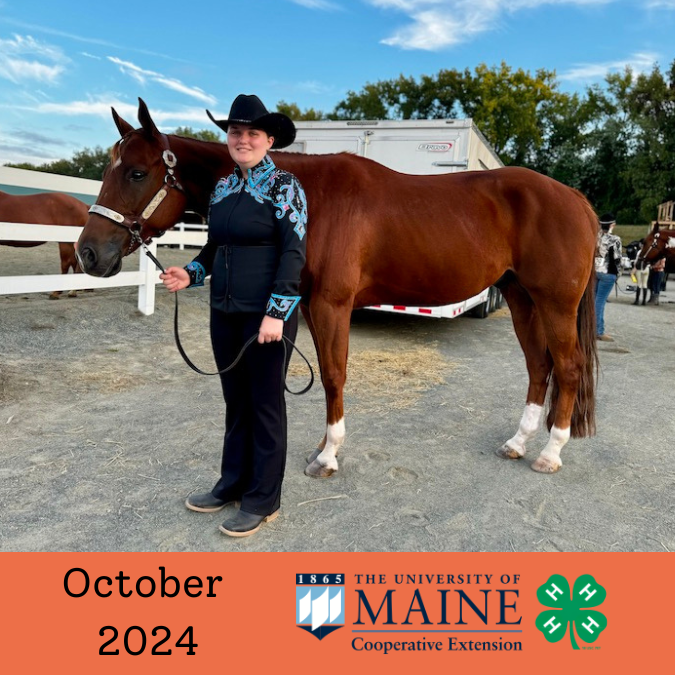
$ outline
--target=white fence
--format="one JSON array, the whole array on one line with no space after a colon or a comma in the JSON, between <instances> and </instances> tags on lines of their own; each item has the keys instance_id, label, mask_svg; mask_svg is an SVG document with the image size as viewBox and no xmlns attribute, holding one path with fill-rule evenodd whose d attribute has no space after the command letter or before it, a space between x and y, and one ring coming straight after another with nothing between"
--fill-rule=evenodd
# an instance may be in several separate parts
<instances>
[{"instance_id":1,"label":"white fence","mask_svg":"<svg viewBox=\"0 0 675 675\"><path fill-rule=\"evenodd\" d=\"M121 272L113 277L105 278L95 277L84 274L62 274L23 276L0 276L0 295L5 295L72 290L76 289L138 286L138 309L145 315L153 314L155 306L155 287L159 282L159 271L146 255L140 254L139 271ZM0 222L0 241L33 241L76 242L83 228L76 227L30 224L21 224ZM177 225L178 231L170 230L162 237L161 244L169 244L203 246L206 240L206 233L203 225L181 224ZM154 255L157 251L157 244L153 241L148 247ZM190 232L186 229L199 230Z\"/></svg>"}]
</instances>

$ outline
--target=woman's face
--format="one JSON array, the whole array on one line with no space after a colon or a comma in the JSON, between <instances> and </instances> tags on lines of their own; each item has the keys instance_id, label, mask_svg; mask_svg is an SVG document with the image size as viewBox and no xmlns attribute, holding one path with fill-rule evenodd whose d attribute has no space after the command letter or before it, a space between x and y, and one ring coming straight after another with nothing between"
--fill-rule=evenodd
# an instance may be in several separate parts
<instances>
[{"instance_id":1,"label":"woman's face","mask_svg":"<svg viewBox=\"0 0 675 675\"><path fill-rule=\"evenodd\" d=\"M239 166L244 171L257 165L265 156L267 152L271 147L274 141L273 137L268 135L265 131L243 124L232 124L228 126L227 139L227 143L230 154L232 158Z\"/></svg>"}]
</instances>

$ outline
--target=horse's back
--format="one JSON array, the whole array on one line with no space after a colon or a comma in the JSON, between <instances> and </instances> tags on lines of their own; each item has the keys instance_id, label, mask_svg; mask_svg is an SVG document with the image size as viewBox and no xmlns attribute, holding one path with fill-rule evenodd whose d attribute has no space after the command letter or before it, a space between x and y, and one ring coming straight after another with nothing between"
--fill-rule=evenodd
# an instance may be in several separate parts
<instances>
[{"instance_id":1,"label":"horse's back","mask_svg":"<svg viewBox=\"0 0 675 675\"><path fill-rule=\"evenodd\" d=\"M592 262L597 224L591 207L581 194L551 178L528 169L516 167L436 175L412 175L399 173L368 159L345 153L317 156L279 153L274 161L300 178L308 197L308 261L305 272L309 287L318 284L330 295L347 298L356 290L359 305L399 298L409 304L428 302L443 304L474 295L510 270L540 284L550 284L549 276L564 273L586 278Z\"/></svg>"},{"instance_id":2,"label":"horse's back","mask_svg":"<svg viewBox=\"0 0 675 675\"><path fill-rule=\"evenodd\" d=\"M80 200L70 195L56 192L48 192L25 195L11 195L0 192L0 220L7 222L83 226L87 220L88 212L88 206Z\"/></svg>"}]
</instances>

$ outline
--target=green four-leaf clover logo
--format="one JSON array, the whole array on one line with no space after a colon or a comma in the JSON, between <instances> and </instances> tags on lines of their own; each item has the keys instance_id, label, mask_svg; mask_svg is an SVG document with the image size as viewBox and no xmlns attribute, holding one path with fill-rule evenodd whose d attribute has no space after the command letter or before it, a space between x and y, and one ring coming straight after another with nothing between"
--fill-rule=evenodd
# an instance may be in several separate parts
<instances>
[{"instance_id":1,"label":"green four-leaf clover logo","mask_svg":"<svg viewBox=\"0 0 675 675\"><path fill-rule=\"evenodd\" d=\"M575 582L571 598L569 584L565 577L556 574L551 576L546 583L537 590L537 598L542 605L556 609L544 611L536 618L535 625L549 642L559 642L565 635L570 622L570 638L573 649L579 649L575 636L575 628L578 638L586 643L594 643L607 625L607 619L600 611L587 609L602 604L606 597L606 590L590 575L582 575Z\"/></svg>"}]
</instances>

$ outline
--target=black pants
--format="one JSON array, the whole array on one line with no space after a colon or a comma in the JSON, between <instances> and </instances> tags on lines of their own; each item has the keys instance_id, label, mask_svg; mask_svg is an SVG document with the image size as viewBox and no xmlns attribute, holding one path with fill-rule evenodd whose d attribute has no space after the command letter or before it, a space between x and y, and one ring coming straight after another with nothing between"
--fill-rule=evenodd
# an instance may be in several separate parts
<instances>
[{"instance_id":1,"label":"black pants","mask_svg":"<svg viewBox=\"0 0 675 675\"><path fill-rule=\"evenodd\" d=\"M241 501L241 509L245 512L268 516L279 508L287 448L286 408L282 375L287 367L281 342L261 344L254 342L234 369L220 377L226 406L224 444L220 479L212 491L215 497L228 501ZM247 340L259 330L262 314L226 313L211 309L211 336L213 349L218 369L223 369L232 363ZM295 311L284 325L284 334L294 342L297 333L298 317ZM287 344L288 360L292 350Z\"/></svg>"}]
</instances>

